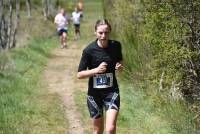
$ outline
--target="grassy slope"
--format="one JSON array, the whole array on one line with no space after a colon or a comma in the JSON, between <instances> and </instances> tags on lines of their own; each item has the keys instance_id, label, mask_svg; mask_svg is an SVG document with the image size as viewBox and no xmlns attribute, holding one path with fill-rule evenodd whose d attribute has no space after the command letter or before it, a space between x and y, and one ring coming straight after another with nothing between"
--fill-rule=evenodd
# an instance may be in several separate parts
<instances>
[{"instance_id":1,"label":"grassy slope","mask_svg":"<svg viewBox=\"0 0 200 134\"><path fill-rule=\"evenodd\" d=\"M42 80L42 72L49 56L50 51L54 48L57 43L54 38L52 39L43 39L31 41L29 45L22 49L16 49L9 53L10 64L5 71L1 71L0 86L0 95L1 93L0 102L0 134L16 134L23 133L32 134L36 133L38 134L60 133L64 133L64 129L66 124L63 117L63 111L60 105L61 103L57 96L54 94L47 94L47 90Z\"/></svg>"}]
</instances>

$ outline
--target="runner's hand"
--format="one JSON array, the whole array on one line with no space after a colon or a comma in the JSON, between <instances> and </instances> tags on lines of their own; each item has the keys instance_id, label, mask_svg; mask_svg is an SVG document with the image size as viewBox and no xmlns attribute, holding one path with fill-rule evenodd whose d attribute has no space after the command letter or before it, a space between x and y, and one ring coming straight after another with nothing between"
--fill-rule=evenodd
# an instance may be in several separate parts
<instances>
[{"instance_id":1,"label":"runner's hand","mask_svg":"<svg viewBox=\"0 0 200 134\"><path fill-rule=\"evenodd\" d=\"M106 71L107 67L107 63L106 62L102 62L96 69L97 73L104 73Z\"/></svg>"},{"instance_id":2,"label":"runner's hand","mask_svg":"<svg viewBox=\"0 0 200 134\"><path fill-rule=\"evenodd\" d=\"M115 68L117 70L122 71L123 69L123 65L121 63L117 62Z\"/></svg>"}]
</instances>

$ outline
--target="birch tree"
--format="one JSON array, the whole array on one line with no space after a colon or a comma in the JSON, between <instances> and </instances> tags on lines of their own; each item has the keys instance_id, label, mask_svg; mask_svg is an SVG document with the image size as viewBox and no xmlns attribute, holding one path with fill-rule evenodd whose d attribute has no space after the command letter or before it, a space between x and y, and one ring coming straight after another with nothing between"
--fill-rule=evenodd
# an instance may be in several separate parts
<instances>
[{"instance_id":1,"label":"birch tree","mask_svg":"<svg viewBox=\"0 0 200 134\"><path fill-rule=\"evenodd\" d=\"M9 49L15 47L16 43L16 38L17 30L19 22L19 8L20 10L19 0L17 0L15 1L16 7L16 16L14 20L13 17L13 1L11 0L8 1L7 6L5 6L4 1L2 0L0 0L0 49L4 49L8 50ZM7 10L5 7L6 7L10 8ZM8 12L6 15L6 11L9 11ZM6 16L8 17L5 17Z\"/></svg>"},{"instance_id":2,"label":"birch tree","mask_svg":"<svg viewBox=\"0 0 200 134\"><path fill-rule=\"evenodd\" d=\"M49 0L43 0L43 6L44 4L43 8L43 12L45 20L48 20L50 12L49 14Z\"/></svg>"},{"instance_id":3,"label":"birch tree","mask_svg":"<svg viewBox=\"0 0 200 134\"><path fill-rule=\"evenodd\" d=\"M3 0L0 0L0 49L4 48L5 44L5 39L4 41L5 36L5 32L4 28L5 22L3 11L4 11Z\"/></svg>"},{"instance_id":4,"label":"birch tree","mask_svg":"<svg viewBox=\"0 0 200 134\"><path fill-rule=\"evenodd\" d=\"M28 19L31 19L31 0L26 0L27 13Z\"/></svg>"}]
</instances>

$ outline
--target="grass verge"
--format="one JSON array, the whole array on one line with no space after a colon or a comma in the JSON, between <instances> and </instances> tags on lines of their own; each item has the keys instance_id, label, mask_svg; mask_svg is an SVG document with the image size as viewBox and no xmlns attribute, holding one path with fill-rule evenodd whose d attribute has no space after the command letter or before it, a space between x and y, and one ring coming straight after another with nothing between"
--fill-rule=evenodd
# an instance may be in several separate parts
<instances>
[{"instance_id":1,"label":"grass verge","mask_svg":"<svg viewBox=\"0 0 200 134\"><path fill-rule=\"evenodd\" d=\"M40 39L31 41L25 48L21 49L16 49L4 54L5 59L9 59L4 68L1 68L0 77L0 126L0 134L17 134L21 133L34 134L47 134L51 133L52 134L63 133L66 126L66 122L64 121L63 112L61 105L61 100L59 100L57 95L48 93L48 90L46 89L44 81L42 79L42 73L44 69L46 63L51 51L55 47L57 43L54 38L49 39Z\"/></svg>"},{"instance_id":2,"label":"grass verge","mask_svg":"<svg viewBox=\"0 0 200 134\"><path fill-rule=\"evenodd\" d=\"M150 95L146 94L145 90L140 88L138 88L129 83L125 82L120 83L121 87L120 91L121 95L121 108L118 120L118 133L121 134L127 133L128 134L133 134L131 133L140 134L186 134L190 133L191 134L195 134L199 133L199 131L195 129L193 125L190 120L193 115L187 110L185 104L180 102L166 103L162 103L161 105L161 100L157 98L157 96Z\"/></svg>"}]
</instances>

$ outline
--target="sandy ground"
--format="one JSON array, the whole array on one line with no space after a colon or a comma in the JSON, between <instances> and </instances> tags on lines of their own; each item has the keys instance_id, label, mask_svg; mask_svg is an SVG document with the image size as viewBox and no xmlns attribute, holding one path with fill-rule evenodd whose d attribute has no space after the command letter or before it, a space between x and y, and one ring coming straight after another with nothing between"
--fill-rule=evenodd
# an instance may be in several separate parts
<instances>
[{"instance_id":1,"label":"sandy ground","mask_svg":"<svg viewBox=\"0 0 200 134\"><path fill-rule=\"evenodd\" d=\"M70 46L66 49L62 49L58 48L54 50L51 57L50 58L45 70L45 78L47 82L49 91L55 93L57 93L61 98L63 105L65 113L65 117L67 121L69 124L69 128L66 128L66 134L84 134L85 132L85 127L87 127L81 123L80 116L81 116L77 109L74 99L73 94L74 90L78 88L83 87L85 87L81 89L86 89L86 84L84 84L78 81L76 77L77 69L82 51L83 50L77 48L76 44Z\"/></svg>"}]
</instances>

